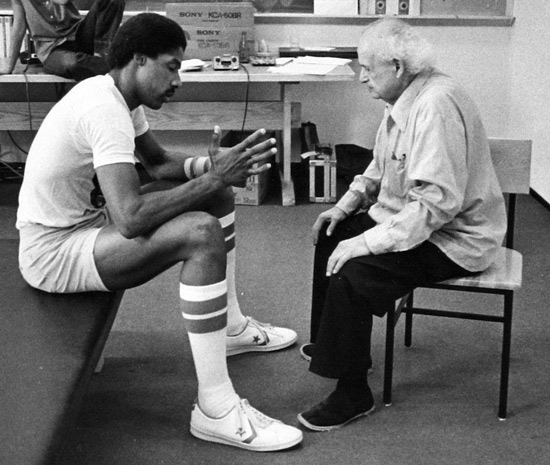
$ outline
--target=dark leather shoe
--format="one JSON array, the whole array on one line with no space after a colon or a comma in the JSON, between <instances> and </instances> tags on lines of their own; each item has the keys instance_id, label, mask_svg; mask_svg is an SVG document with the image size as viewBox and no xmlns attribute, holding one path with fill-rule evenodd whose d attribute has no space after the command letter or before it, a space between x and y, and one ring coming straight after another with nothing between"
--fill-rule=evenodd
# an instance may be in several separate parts
<instances>
[{"instance_id":1,"label":"dark leather shoe","mask_svg":"<svg viewBox=\"0 0 550 465\"><path fill-rule=\"evenodd\" d=\"M339 428L344 426L352 421L368 415L375 410L374 402L370 388L366 399L357 403L353 402L347 395L338 390L333 392L329 397L305 412L298 414L298 421L307 428L314 431L328 431Z\"/></svg>"}]
</instances>

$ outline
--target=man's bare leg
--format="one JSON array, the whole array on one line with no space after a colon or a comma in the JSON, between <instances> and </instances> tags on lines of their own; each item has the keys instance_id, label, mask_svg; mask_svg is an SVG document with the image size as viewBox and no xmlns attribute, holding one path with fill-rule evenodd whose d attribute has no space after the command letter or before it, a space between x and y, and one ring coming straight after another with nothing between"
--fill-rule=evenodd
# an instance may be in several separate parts
<instances>
[{"instance_id":1,"label":"man's bare leg","mask_svg":"<svg viewBox=\"0 0 550 465\"><path fill-rule=\"evenodd\" d=\"M231 356L248 352L267 352L279 350L291 346L297 339L297 334L293 330L259 322L253 318L244 316L239 305L235 276L236 272L236 233L234 196L232 190L228 189L212 200L203 204L199 208L217 217L222 227L226 244L227 260L226 272L228 305L227 318L227 355ZM145 192L172 188L176 185L174 182L166 181L148 183L141 189Z\"/></svg>"},{"instance_id":2,"label":"man's bare leg","mask_svg":"<svg viewBox=\"0 0 550 465\"><path fill-rule=\"evenodd\" d=\"M201 212L191 212L179 216L161 226L147 236L129 240L120 235L112 225L103 229L97 239L94 253L99 273L108 289L132 288L149 280L176 263L183 262L180 274L180 286L181 310L188 333L198 380L198 404L194 407L191 418L191 433L199 438L256 451L267 451L285 449L299 443L302 439L302 433L298 429L273 420L261 413L239 398L234 389L228 374L226 358L227 299L226 262L226 242L220 221L212 214ZM224 212L222 199L217 199L220 203L217 208Z\"/></svg>"}]
</instances>

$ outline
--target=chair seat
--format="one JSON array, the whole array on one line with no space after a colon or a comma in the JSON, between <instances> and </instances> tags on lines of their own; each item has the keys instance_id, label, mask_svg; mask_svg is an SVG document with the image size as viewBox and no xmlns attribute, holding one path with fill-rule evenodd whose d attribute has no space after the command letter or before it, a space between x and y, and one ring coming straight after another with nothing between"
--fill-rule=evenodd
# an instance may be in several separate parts
<instances>
[{"instance_id":1,"label":"chair seat","mask_svg":"<svg viewBox=\"0 0 550 465\"><path fill-rule=\"evenodd\" d=\"M516 205L517 195L530 193L530 180L532 140L491 139L489 144L491 156L501 189L505 196L507 211L507 231L505 245L498 250L494 263L486 270L465 278L453 279L422 287L440 290L463 291L470 293L494 294L501 295L502 314L476 313L474 308L464 312L445 309L421 308L414 306L413 292L402 298L396 306L395 312L387 312L386 339L386 356L384 372L384 387L383 400L386 405L391 405L392 392L393 350L396 324L401 314L405 314L405 347L412 347L412 337L413 315L421 315L500 323L502 327L502 347L498 415L499 419L504 420L507 416L507 405L511 346L513 305L515 291L522 287L522 255L513 249Z\"/></svg>"},{"instance_id":2,"label":"chair seat","mask_svg":"<svg viewBox=\"0 0 550 465\"><path fill-rule=\"evenodd\" d=\"M501 247L498 252L494 263L486 270L472 276L447 280L437 284L435 287L456 286L497 289L512 290L516 290L520 288L522 284L522 255L518 251Z\"/></svg>"}]
</instances>

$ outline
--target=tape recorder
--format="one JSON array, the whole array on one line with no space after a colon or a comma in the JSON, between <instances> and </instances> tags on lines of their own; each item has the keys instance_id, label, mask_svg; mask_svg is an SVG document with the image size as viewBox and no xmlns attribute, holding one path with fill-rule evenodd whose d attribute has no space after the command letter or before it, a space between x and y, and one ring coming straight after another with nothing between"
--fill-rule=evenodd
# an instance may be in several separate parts
<instances>
[{"instance_id":1,"label":"tape recorder","mask_svg":"<svg viewBox=\"0 0 550 465\"><path fill-rule=\"evenodd\" d=\"M238 56L231 55L225 54L221 56L215 56L213 59L213 70L239 70L239 60Z\"/></svg>"}]
</instances>

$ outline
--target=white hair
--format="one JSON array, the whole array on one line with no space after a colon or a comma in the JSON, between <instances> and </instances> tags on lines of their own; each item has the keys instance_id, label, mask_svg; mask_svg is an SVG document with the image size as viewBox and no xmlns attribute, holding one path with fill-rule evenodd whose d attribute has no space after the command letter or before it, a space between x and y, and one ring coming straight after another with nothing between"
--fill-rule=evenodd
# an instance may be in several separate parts
<instances>
[{"instance_id":1,"label":"white hair","mask_svg":"<svg viewBox=\"0 0 550 465\"><path fill-rule=\"evenodd\" d=\"M434 69L436 58L432 45L423 37L419 35L416 29L401 20L393 18L384 18L374 22L366 27L360 39L358 50L358 54L368 54L377 56L382 59L389 61L396 59L400 60L408 72L412 74L417 74L423 71Z\"/></svg>"}]
</instances>

